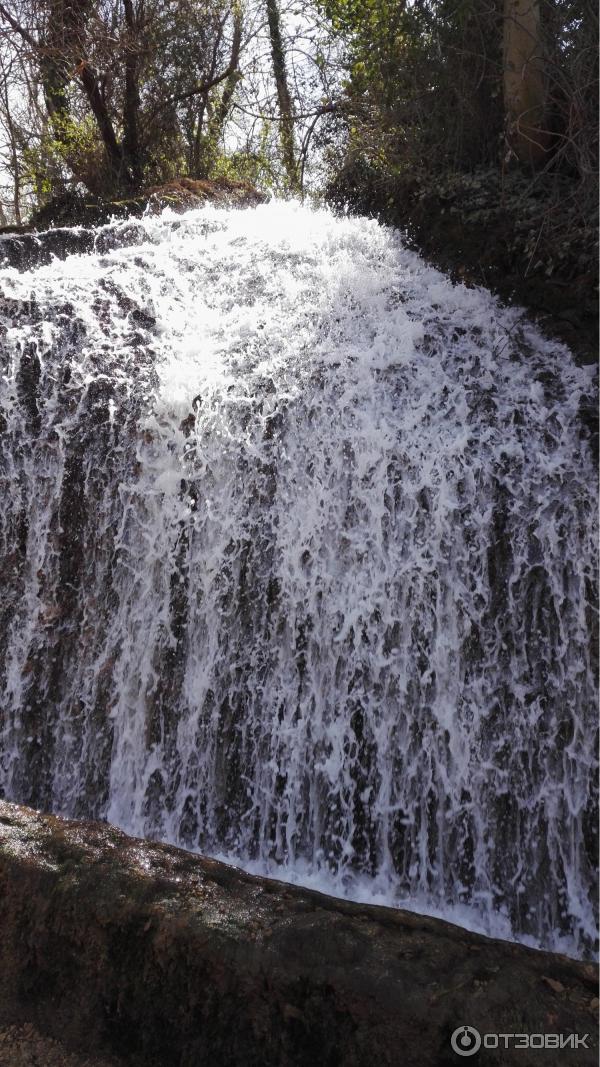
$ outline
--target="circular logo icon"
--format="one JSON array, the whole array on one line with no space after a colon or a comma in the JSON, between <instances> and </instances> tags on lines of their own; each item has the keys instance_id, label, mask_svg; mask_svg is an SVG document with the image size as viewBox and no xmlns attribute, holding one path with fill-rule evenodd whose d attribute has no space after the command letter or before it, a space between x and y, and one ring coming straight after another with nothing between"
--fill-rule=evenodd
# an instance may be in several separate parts
<instances>
[{"instance_id":1,"label":"circular logo icon","mask_svg":"<svg viewBox=\"0 0 600 1067\"><path fill-rule=\"evenodd\" d=\"M480 1033L475 1028L465 1025L456 1029L451 1036L451 1046L454 1052L460 1056L467 1057L474 1055L480 1049L482 1041Z\"/></svg>"}]
</instances>

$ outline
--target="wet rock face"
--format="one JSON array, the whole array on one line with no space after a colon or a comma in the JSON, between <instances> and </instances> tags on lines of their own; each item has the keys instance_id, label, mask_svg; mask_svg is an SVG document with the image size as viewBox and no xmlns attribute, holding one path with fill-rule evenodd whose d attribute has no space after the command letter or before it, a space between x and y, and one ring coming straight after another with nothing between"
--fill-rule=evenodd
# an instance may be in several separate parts
<instances>
[{"instance_id":1,"label":"wet rock face","mask_svg":"<svg viewBox=\"0 0 600 1067\"><path fill-rule=\"evenodd\" d=\"M168 1067L266 1067L395 1064L443 1067L464 1061L451 1051L450 1036L465 1022L484 1033L589 1034L587 1050L545 1050L544 1064L562 1066L570 1054L579 1066L595 1063L596 970L592 965L482 937L443 922L400 911L353 904L245 873L172 847L132 839L105 824L66 821L0 801L0 1026L27 1024L89 1054L111 1055L126 1064ZM506 1049L501 1045L470 1061L491 1064L539 1064L540 1050Z\"/></svg>"},{"instance_id":2,"label":"wet rock face","mask_svg":"<svg viewBox=\"0 0 600 1067\"><path fill-rule=\"evenodd\" d=\"M58 229L37 233L28 228L0 234L0 267L11 267L21 270L26 270L50 263L54 256L64 260L68 255L89 253L94 249L94 230L80 230Z\"/></svg>"}]
</instances>

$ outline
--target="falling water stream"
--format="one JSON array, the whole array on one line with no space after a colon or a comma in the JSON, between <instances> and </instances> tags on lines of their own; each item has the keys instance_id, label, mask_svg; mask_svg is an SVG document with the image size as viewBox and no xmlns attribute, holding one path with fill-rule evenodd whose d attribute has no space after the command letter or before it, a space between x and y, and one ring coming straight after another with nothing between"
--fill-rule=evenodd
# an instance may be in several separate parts
<instances>
[{"instance_id":1,"label":"falling water stream","mask_svg":"<svg viewBox=\"0 0 600 1067\"><path fill-rule=\"evenodd\" d=\"M563 346L544 340L519 310L503 308L487 291L455 286L378 223L274 202L245 212L211 208L114 225L98 232L97 250L26 271L0 269L0 692L0 791L8 798L71 816L104 818L130 832L222 856L253 871L299 880L334 893L429 911L487 932L582 955L594 950L595 712L593 663L595 511L593 465L579 410L591 380Z\"/></svg>"}]
</instances>

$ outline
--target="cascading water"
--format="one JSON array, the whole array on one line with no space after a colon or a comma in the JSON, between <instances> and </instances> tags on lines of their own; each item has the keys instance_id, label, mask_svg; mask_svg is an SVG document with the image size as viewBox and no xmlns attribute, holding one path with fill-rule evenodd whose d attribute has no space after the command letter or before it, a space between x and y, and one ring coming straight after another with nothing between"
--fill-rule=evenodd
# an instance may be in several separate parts
<instances>
[{"instance_id":1,"label":"cascading water","mask_svg":"<svg viewBox=\"0 0 600 1067\"><path fill-rule=\"evenodd\" d=\"M516 310L503 310L489 293L453 285L377 223L273 203L248 211L207 210L144 219L128 247L128 223L97 232L106 249L25 272L2 270L0 444L2 600L0 618L1 737L0 782L6 797L69 815L103 817L131 832L226 856L253 870L301 879L332 891L433 911L495 933L578 954L593 952L595 712L593 663L594 467L577 411L591 381L562 346L545 341Z\"/></svg>"}]
</instances>

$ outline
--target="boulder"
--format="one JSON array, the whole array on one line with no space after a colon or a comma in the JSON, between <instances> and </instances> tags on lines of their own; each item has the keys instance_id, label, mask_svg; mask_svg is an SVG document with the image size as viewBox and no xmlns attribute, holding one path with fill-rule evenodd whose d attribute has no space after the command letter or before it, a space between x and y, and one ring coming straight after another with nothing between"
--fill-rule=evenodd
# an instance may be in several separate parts
<instances>
[{"instance_id":1,"label":"boulder","mask_svg":"<svg viewBox=\"0 0 600 1067\"><path fill-rule=\"evenodd\" d=\"M596 1062L597 975L594 965L480 936L439 920L399 910L352 903L269 879L251 876L235 868L167 845L134 839L103 823L69 821L0 801L0 1027L27 1026L87 1055L112 1056L119 1063L157 1067L368 1067L372 1064L435 1067L467 1062L451 1048L451 1034L463 1024L478 1029L485 1043L468 1061L487 1065L590 1065ZM507 1048L491 1034L579 1036L579 1048Z\"/></svg>"}]
</instances>

